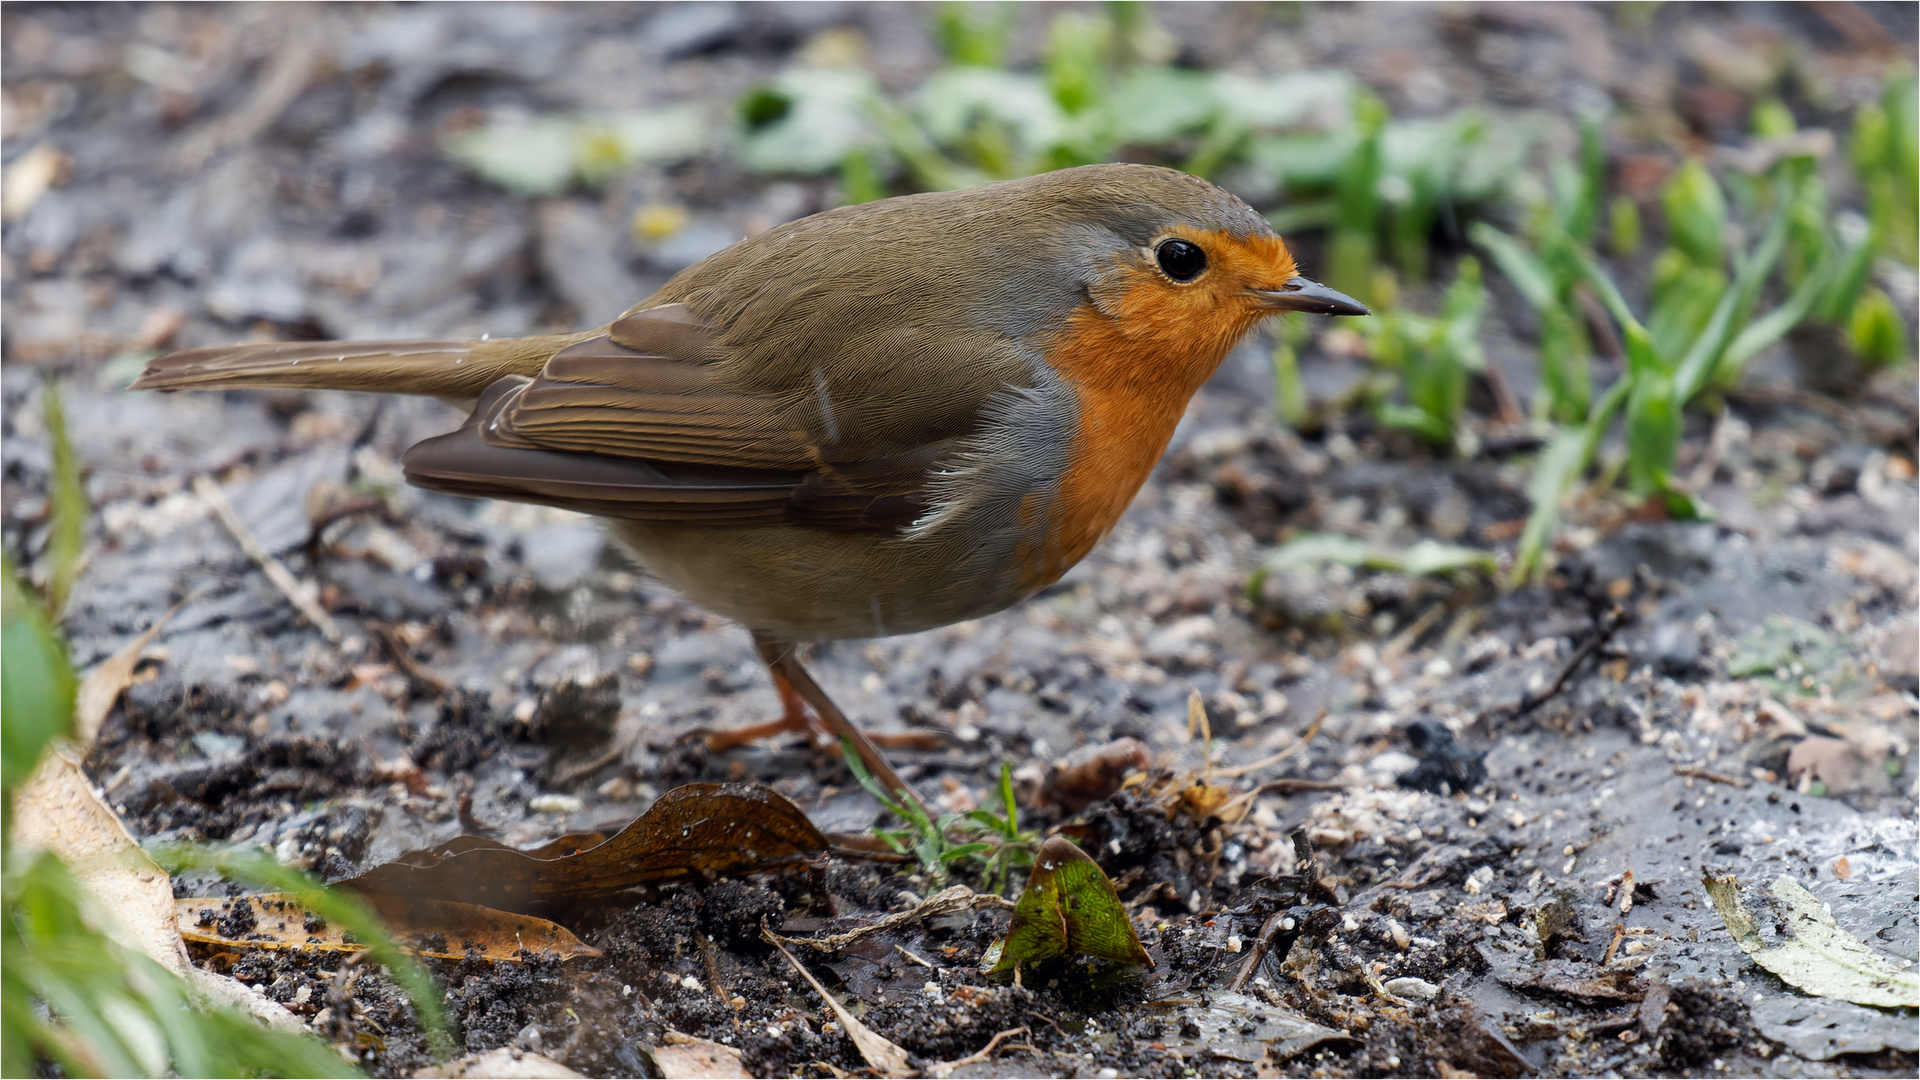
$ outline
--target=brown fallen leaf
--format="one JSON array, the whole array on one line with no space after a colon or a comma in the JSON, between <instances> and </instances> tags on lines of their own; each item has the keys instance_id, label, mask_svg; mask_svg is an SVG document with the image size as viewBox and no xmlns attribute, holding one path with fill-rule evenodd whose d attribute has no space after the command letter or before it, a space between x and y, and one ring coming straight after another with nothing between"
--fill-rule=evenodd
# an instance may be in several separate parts
<instances>
[{"instance_id":1,"label":"brown fallen leaf","mask_svg":"<svg viewBox=\"0 0 1920 1080\"><path fill-rule=\"evenodd\" d=\"M424 899L474 903L514 913L548 912L597 901L640 885L777 871L805 865L826 852L829 842L800 809L775 791L759 784L688 784L663 794L650 809L606 841L571 854L546 859L481 837L465 836L410 854L338 883L363 895L388 919L404 920L408 904Z\"/></svg>"},{"instance_id":2,"label":"brown fallen leaf","mask_svg":"<svg viewBox=\"0 0 1920 1080\"><path fill-rule=\"evenodd\" d=\"M15 797L14 838L23 849L47 850L66 861L86 891L82 916L121 945L143 954L190 981L208 997L246 1011L274 1027L290 1031L304 1026L283 1006L233 978L191 967L177 926L171 879L135 842L113 810L100 800L76 761L77 752L72 746L56 746Z\"/></svg>"},{"instance_id":3,"label":"brown fallen leaf","mask_svg":"<svg viewBox=\"0 0 1920 1080\"><path fill-rule=\"evenodd\" d=\"M476 945L487 960L510 961L521 960L521 949L536 954L554 953L564 960L601 955L600 951L582 943L569 930L546 920L458 902L414 899L405 903L405 918L389 916L397 939L403 940L437 933L445 936L444 947L408 949L416 955L455 960L466 958L468 944ZM260 949L318 952L360 952L366 945L347 939L342 930L318 919L289 894L262 894L231 899L220 897L179 898L175 903L182 937L192 942L241 950ZM248 905L249 913L239 913L234 905ZM223 922L235 933L222 933Z\"/></svg>"},{"instance_id":4,"label":"brown fallen leaf","mask_svg":"<svg viewBox=\"0 0 1920 1080\"><path fill-rule=\"evenodd\" d=\"M1128 774L1149 769L1150 761L1146 746L1138 739L1125 737L1103 745L1083 747L1055 761L1037 800L1042 806L1053 802L1073 813L1118 791Z\"/></svg>"},{"instance_id":5,"label":"brown fallen leaf","mask_svg":"<svg viewBox=\"0 0 1920 1080\"><path fill-rule=\"evenodd\" d=\"M754 1075L745 1070L740 1051L710 1040L691 1038L655 1048L652 1054L664 1080L746 1080Z\"/></svg>"},{"instance_id":6,"label":"brown fallen leaf","mask_svg":"<svg viewBox=\"0 0 1920 1080\"><path fill-rule=\"evenodd\" d=\"M115 702L131 683L141 655L180 607L176 605L133 641L88 671L82 679L76 693L74 716L74 738L78 745L89 748L97 737L100 726Z\"/></svg>"},{"instance_id":7,"label":"brown fallen leaf","mask_svg":"<svg viewBox=\"0 0 1920 1080\"><path fill-rule=\"evenodd\" d=\"M1787 769L1789 777L1794 778L1801 792L1808 792L1814 782L1825 784L1825 794L1836 795L1862 789L1876 789L1885 787L1886 775L1877 762L1861 752L1859 747L1845 740L1821 736L1810 736L1794 746L1788 756Z\"/></svg>"},{"instance_id":8,"label":"brown fallen leaf","mask_svg":"<svg viewBox=\"0 0 1920 1080\"><path fill-rule=\"evenodd\" d=\"M51 851L69 865L88 895L84 917L120 944L147 956L178 974L185 975L189 966L175 926L171 879L136 843L116 814L99 799L76 761L77 753L72 747L56 746L15 796L14 839L23 849Z\"/></svg>"}]
</instances>

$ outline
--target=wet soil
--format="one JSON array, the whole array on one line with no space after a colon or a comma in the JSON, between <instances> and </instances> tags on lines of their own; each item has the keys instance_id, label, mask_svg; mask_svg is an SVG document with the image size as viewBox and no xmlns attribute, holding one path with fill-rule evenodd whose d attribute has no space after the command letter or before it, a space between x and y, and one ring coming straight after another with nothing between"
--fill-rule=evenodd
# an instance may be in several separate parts
<instances>
[{"instance_id":1,"label":"wet soil","mask_svg":"<svg viewBox=\"0 0 1920 1080\"><path fill-rule=\"evenodd\" d=\"M1679 463L1719 515L1713 523L1665 522L1615 498L1577 501L1547 582L1523 590L1339 569L1248 584L1267 546L1305 532L1335 532L1396 548L1426 537L1511 552L1532 450L1478 416L1479 453L1445 460L1355 414L1299 435L1270 419L1269 343L1256 339L1200 394L1168 457L1114 534L1064 580L1017 610L923 635L817 646L810 668L849 713L877 729L931 729L938 748L897 751L895 765L944 811L991 804L1001 762L1019 769L1026 824L1072 832L1116 882L1158 964L1152 972L1061 958L1005 983L979 971L1004 914L952 914L808 963L870 1026L927 1064L969 1056L999 1031L1028 1030L959 1075L1912 1075L1915 1016L1804 997L1745 960L1699 887L1703 873L1801 880L1848 930L1905 965L1920 962L1916 877L1916 426L1911 365L1838 397L1800 387L1789 351L1767 357L1718 420L1694 424ZM234 8L7 5L7 161L48 139L70 157L71 176L5 229L4 532L28 564L45 546L47 451L39 385L57 374L94 509L87 567L64 618L80 665L96 663L178 606L88 761L92 776L138 838L264 845L286 862L339 878L479 826L515 845L626 823L664 790L691 780L760 780L790 797L828 832L863 833L883 819L840 762L796 740L710 754L690 733L768 719L779 707L745 633L692 607L623 560L588 518L434 495L399 483L398 454L461 419L440 403L316 394L129 395L119 390L151 350L258 337L511 334L597 324L712 246L829 204L829 182L754 179L717 152L670 170L644 168L603 194L518 200L461 170L437 150L441 137L486 115L730 99L827 30L857 28L886 84L911 87L936 58L923 11L911 6L710 6ZM1810 125L1872 95L1888 56L1913 57L1911 8L1863 4L1864 25L1785 5L1659 6L1647 27L1592 8L1261 9L1171 4L1155 11L1187 62L1259 70L1339 65L1376 88L1400 115L1436 115L1469 102L1566 111L1597 94L1649 123L1613 151L1617 165L1739 135L1749 97L1716 74L1758 56L1797 65L1792 103ZM435 962L462 1050L530 1048L589 1075L641 1075L671 1032L731 1044L756 1076L864 1069L853 1043L758 931L829 932L911 904L941 883L891 866L837 860L824 877L774 877L659 890L569 920L599 959ZM253 953L201 959L260 987L382 1076L431 1064L403 996L382 972L323 957ZM1140 739L1154 763L1146 782L1072 813L1031 800L1056 758L1121 738ZM210 473L257 539L314 587L345 636L331 644L271 586L189 488ZM1176 793L1209 766L1186 724L1194 689L1213 722L1215 769L1297 752L1231 783L1260 793L1232 823L1194 812ZM1525 315L1497 281L1493 358L1522 397L1531 394ZM642 250L624 227L636 204L665 198L690 208L687 244ZM1316 397L1334 399L1366 369L1318 327L1302 372ZM299 90L263 121L248 110L289 68ZM1338 1036L1287 1034L1302 1019Z\"/></svg>"}]
</instances>

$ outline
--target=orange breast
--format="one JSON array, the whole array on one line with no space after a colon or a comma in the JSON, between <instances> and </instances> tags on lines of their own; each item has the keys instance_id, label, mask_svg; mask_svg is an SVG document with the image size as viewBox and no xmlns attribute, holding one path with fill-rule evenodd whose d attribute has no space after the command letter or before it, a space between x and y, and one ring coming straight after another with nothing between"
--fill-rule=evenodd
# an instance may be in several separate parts
<instances>
[{"instance_id":1,"label":"orange breast","mask_svg":"<svg viewBox=\"0 0 1920 1080\"><path fill-rule=\"evenodd\" d=\"M1056 371L1077 391L1080 411L1078 430L1042 539L1020 552L1023 587L1037 589L1054 582L1110 532L1165 450L1189 400L1233 346L1266 313L1237 305L1215 303L1201 293L1170 294L1164 283L1141 274L1141 279L1116 297L1078 310L1048 355Z\"/></svg>"}]
</instances>

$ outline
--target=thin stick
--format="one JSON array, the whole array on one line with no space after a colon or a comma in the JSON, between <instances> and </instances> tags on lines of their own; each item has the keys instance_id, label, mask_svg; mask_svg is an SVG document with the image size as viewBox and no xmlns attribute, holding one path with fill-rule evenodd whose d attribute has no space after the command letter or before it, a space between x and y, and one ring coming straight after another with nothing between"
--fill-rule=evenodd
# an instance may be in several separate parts
<instances>
[{"instance_id":1,"label":"thin stick","mask_svg":"<svg viewBox=\"0 0 1920 1080\"><path fill-rule=\"evenodd\" d=\"M1749 787L1749 781L1741 777L1713 772L1696 766L1686 765L1674 765L1672 769L1673 773L1680 776L1701 779L1741 788Z\"/></svg>"},{"instance_id":2,"label":"thin stick","mask_svg":"<svg viewBox=\"0 0 1920 1080\"><path fill-rule=\"evenodd\" d=\"M1314 738L1327 715L1323 709L1315 718L1307 731L1294 743L1273 755L1250 764L1235 767L1214 770L1214 775L1223 778L1232 779L1262 770L1281 761L1303 749Z\"/></svg>"},{"instance_id":3,"label":"thin stick","mask_svg":"<svg viewBox=\"0 0 1920 1080\"><path fill-rule=\"evenodd\" d=\"M1283 911L1271 914L1254 940L1251 950L1233 979L1229 985L1229 990L1236 993L1241 991L1247 982L1258 969L1271 947L1271 938L1280 928L1287 913Z\"/></svg>"},{"instance_id":4,"label":"thin stick","mask_svg":"<svg viewBox=\"0 0 1920 1080\"><path fill-rule=\"evenodd\" d=\"M1016 1035L1029 1033L1027 1026L999 1032L992 1037L986 1046L976 1053L954 1061L935 1064L927 1068L927 1074L938 1079L948 1077L953 1070L964 1066L986 1062L992 1053L1003 1041Z\"/></svg>"},{"instance_id":5,"label":"thin stick","mask_svg":"<svg viewBox=\"0 0 1920 1080\"><path fill-rule=\"evenodd\" d=\"M757 649L767 666L784 678L834 734L851 742L869 773L879 780L885 790L902 793L924 812L927 806L910 785L901 778L869 738L850 721L799 662L792 645L766 639L756 633L754 637Z\"/></svg>"},{"instance_id":6,"label":"thin stick","mask_svg":"<svg viewBox=\"0 0 1920 1080\"><path fill-rule=\"evenodd\" d=\"M246 555L259 565L269 580L321 633L329 643L337 644L343 639L339 627L318 603L310 589L296 578L290 570L262 546L240 519L220 487L204 474L193 479L193 490L203 500Z\"/></svg>"},{"instance_id":7,"label":"thin stick","mask_svg":"<svg viewBox=\"0 0 1920 1080\"><path fill-rule=\"evenodd\" d=\"M1321 781L1308 779L1290 778L1271 781L1235 796L1217 809L1213 815L1223 821L1234 822L1238 818L1229 816L1230 812L1238 810L1261 796L1268 794L1294 794L1311 791L1342 791L1352 785L1342 781Z\"/></svg>"},{"instance_id":8,"label":"thin stick","mask_svg":"<svg viewBox=\"0 0 1920 1080\"><path fill-rule=\"evenodd\" d=\"M1516 718L1526 715L1559 694L1573 674L1588 658L1609 641L1627 620L1624 608L1616 606L1601 622L1593 636L1577 650L1562 667L1552 682L1540 693L1527 695L1512 709L1512 716Z\"/></svg>"}]
</instances>

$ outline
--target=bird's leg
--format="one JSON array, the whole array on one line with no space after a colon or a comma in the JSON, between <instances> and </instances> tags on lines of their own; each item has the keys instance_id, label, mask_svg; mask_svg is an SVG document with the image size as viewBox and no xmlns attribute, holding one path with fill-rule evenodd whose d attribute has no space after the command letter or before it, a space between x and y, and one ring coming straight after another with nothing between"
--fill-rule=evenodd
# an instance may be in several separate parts
<instances>
[{"instance_id":1,"label":"bird's leg","mask_svg":"<svg viewBox=\"0 0 1920 1080\"><path fill-rule=\"evenodd\" d=\"M701 731L700 736L710 751L721 752L762 740L796 732L808 732L819 749L838 750L840 740L812 712L779 667L769 663L768 669L782 704L782 715L776 720L734 728ZM876 746L891 749L940 750L945 744L945 737L937 730L920 728L899 732L869 732L866 737Z\"/></svg>"},{"instance_id":2,"label":"bird's leg","mask_svg":"<svg viewBox=\"0 0 1920 1080\"><path fill-rule=\"evenodd\" d=\"M815 727L805 703L780 671L769 662L768 667L782 704L781 718L763 723L722 730L705 732L702 738L710 751L719 752L796 731L811 732Z\"/></svg>"},{"instance_id":3,"label":"bird's leg","mask_svg":"<svg viewBox=\"0 0 1920 1080\"><path fill-rule=\"evenodd\" d=\"M924 811L925 805L914 790L895 771L869 737L845 716L799 662L793 645L764 638L755 633L755 645L778 685L782 687L783 701L789 691L797 694L815 713L834 736L850 741L866 769L880 784L882 788L898 797L910 800Z\"/></svg>"}]
</instances>

